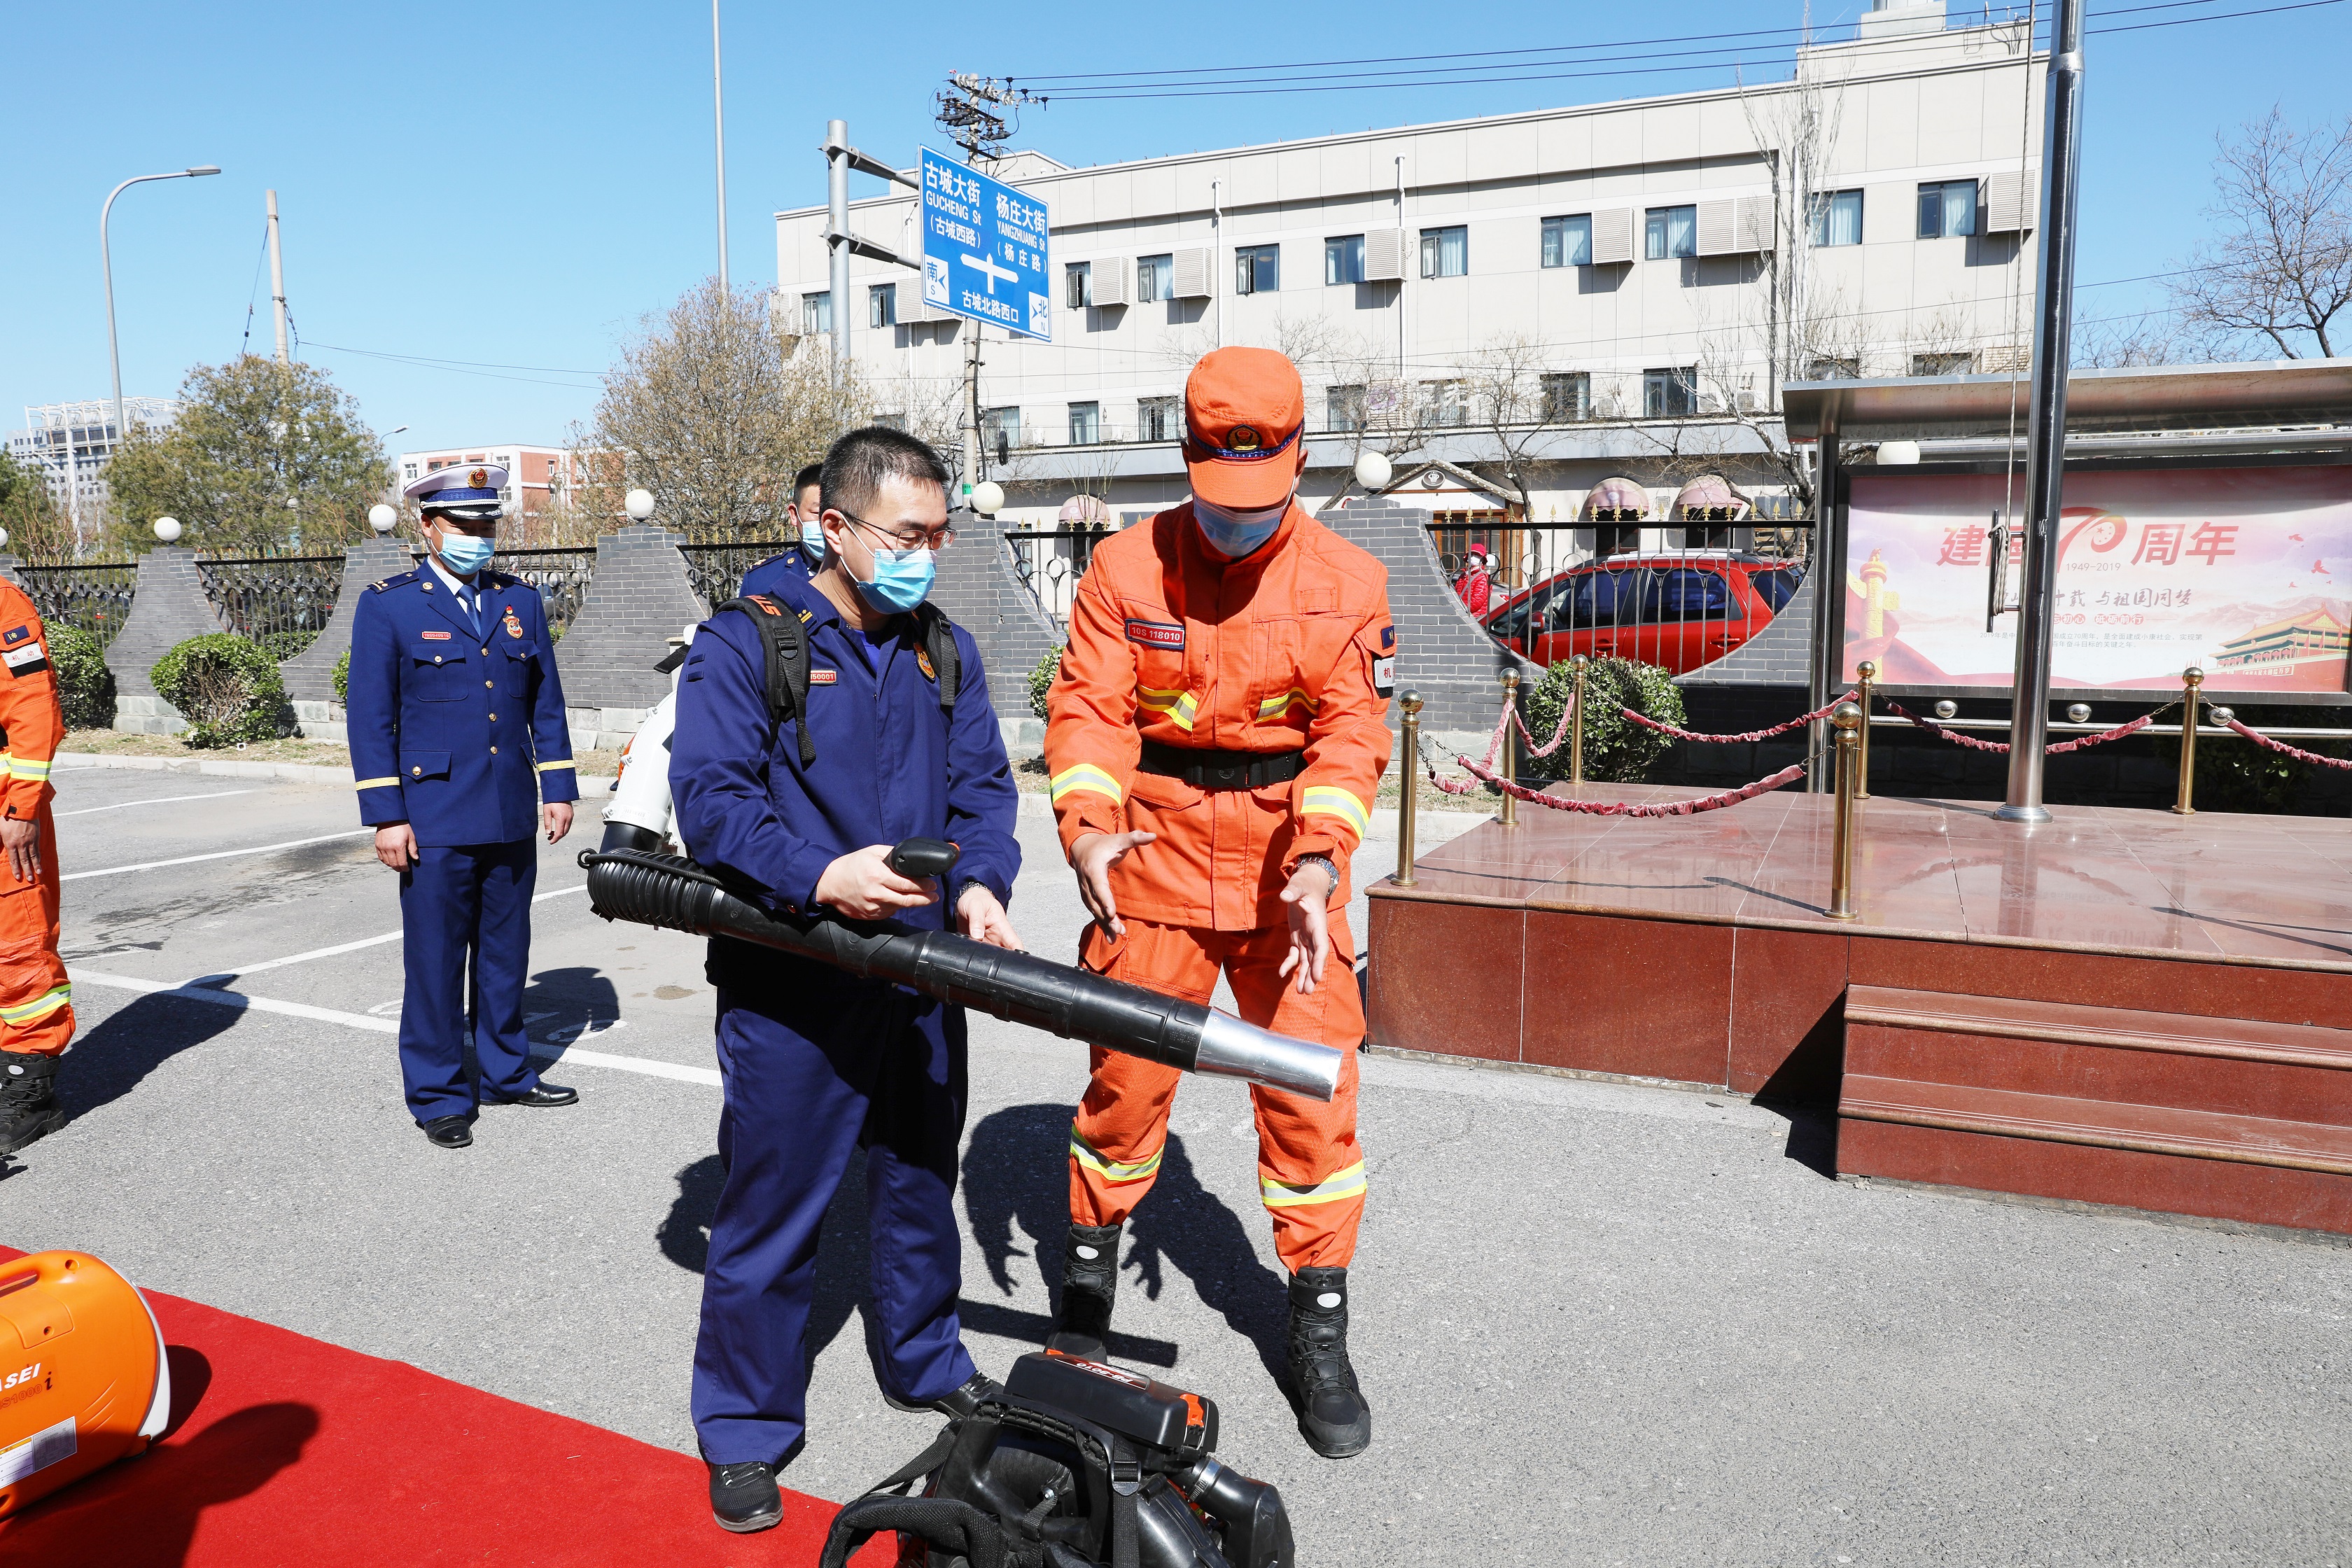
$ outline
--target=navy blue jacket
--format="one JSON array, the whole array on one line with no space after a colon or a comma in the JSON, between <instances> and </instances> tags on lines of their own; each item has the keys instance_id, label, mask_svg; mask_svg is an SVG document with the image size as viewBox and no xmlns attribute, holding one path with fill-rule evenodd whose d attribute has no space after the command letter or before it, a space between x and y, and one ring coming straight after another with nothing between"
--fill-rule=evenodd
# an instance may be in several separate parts
<instances>
[{"instance_id":1,"label":"navy blue jacket","mask_svg":"<svg viewBox=\"0 0 2352 1568\"><path fill-rule=\"evenodd\" d=\"M447 588L429 568L421 567L374 584L360 596L354 618L346 702L349 742L363 824L409 822L420 847L492 844L529 838L538 830L541 802L574 802L578 792L562 697L541 594L530 584L488 570L478 574L482 627L478 635Z\"/></svg>"},{"instance_id":2,"label":"navy blue jacket","mask_svg":"<svg viewBox=\"0 0 2352 1568\"><path fill-rule=\"evenodd\" d=\"M793 545L782 552L760 563L746 572L738 589L739 596L771 593L778 584L788 579L806 584L819 563L813 562L804 546Z\"/></svg>"},{"instance_id":3,"label":"navy blue jacket","mask_svg":"<svg viewBox=\"0 0 2352 1568\"><path fill-rule=\"evenodd\" d=\"M979 880L1008 906L1021 858L1015 831L1019 798L976 645L961 627L955 630L961 670L950 727L907 616L898 617L900 639L887 646L879 677L868 660L864 633L844 622L819 589L790 578L769 590L772 599L802 617L811 643L810 728L816 761L804 770L800 761L797 720L772 721L766 698L762 635L740 612L721 613L700 626L680 672L668 769L679 838L696 861L735 872L788 913L812 910L817 881L832 860L855 850L919 836L951 839L963 852L940 903L907 911L898 919L911 927L939 929L962 884Z\"/></svg>"}]
</instances>

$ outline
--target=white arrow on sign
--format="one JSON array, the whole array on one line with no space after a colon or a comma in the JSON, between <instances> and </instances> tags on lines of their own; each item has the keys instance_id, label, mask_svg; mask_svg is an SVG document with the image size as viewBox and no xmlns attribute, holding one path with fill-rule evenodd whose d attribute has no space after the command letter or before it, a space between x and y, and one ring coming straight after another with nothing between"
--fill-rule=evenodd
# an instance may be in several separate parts
<instances>
[{"instance_id":1,"label":"white arrow on sign","mask_svg":"<svg viewBox=\"0 0 2352 1568\"><path fill-rule=\"evenodd\" d=\"M991 297L994 297L996 282L1001 279L1008 283L1017 280L1021 274L996 262L992 257L976 257L965 252L960 258L969 267L984 273L989 279L988 290Z\"/></svg>"}]
</instances>

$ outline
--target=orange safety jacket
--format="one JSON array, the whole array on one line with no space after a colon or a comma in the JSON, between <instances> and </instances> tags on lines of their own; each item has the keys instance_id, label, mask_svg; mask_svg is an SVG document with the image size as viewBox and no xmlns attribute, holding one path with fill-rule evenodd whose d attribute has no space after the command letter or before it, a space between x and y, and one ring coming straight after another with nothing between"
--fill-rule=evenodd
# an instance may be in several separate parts
<instances>
[{"instance_id":1,"label":"orange safety jacket","mask_svg":"<svg viewBox=\"0 0 2352 1568\"><path fill-rule=\"evenodd\" d=\"M5 732L5 752L0 754L0 815L21 820L36 820L48 795L52 763L65 731L55 672L49 659L42 621L31 600L14 584L0 578L0 732Z\"/></svg>"},{"instance_id":2,"label":"orange safety jacket","mask_svg":"<svg viewBox=\"0 0 2352 1568\"><path fill-rule=\"evenodd\" d=\"M1206 549L1187 502L1103 542L1075 595L1059 675L1049 689L1045 753L1053 804L1065 852L1084 834L1151 830L1159 840L1133 850L1110 869L1111 889L1121 917L1224 931L1259 930L1286 921L1279 894L1303 856L1327 855L1340 873L1332 905L1348 899L1349 858L1367 832L1377 784L1393 747L1383 716L1392 690L1395 638L1381 563L1318 522L1294 501L1272 542L1244 561L1228 562ZM1137 767L1143 741L1177 748L1262 753L1305 752L1297 778L1261 788L1208 791Z\"/></svg>"}]
</instances>

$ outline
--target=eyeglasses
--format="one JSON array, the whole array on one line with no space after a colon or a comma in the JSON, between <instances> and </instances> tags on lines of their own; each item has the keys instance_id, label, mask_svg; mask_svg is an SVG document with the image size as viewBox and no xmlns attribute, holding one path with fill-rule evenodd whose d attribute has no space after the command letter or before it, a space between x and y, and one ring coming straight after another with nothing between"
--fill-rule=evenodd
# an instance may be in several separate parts
<instances>
[{"instance_id":1,"label":"eyeglasses","mask_svg":"<svg viewBox=\"0 0 2352 1568\"><path fill-rule=\"evenodd\" d=\"M890 542L894 547L901 549L926 548L935 552L943 549L953 542L957 531L951 525L930 531L917 529L899 531L886 531L836 507L831 509L852 523Z\"/></svg>"}]
</instances>

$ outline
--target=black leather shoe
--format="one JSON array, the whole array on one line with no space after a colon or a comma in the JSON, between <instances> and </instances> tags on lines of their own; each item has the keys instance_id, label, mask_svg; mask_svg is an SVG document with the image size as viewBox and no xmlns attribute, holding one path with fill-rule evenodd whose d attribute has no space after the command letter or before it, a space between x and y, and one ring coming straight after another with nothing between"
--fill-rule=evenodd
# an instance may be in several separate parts
<instances>
[{"instance_id":1,"label":"black leather shoe","mask_svg":"<svg viewBox=\"0 0 2352 1568\"><path fill-rule=\"evenodd\" d=\"M737 1533L751 1533L773 1528L781 1521L782 1501L772 1466L761 1460L709 1466L709 1495L715 1521L724 1530Z\"/></svg>"},{"instance_id":2,"label":"black leather shoe","mask_svg":"<svg viewBox=\"0 0 2352 1568\"><path fill-rule=\"evenodd\" d=\"M546 1108L572 1105L579 1100L578 1092L571 1088L541 1082L522 1094L498 1101L502 1104L531 1108Z\"/></svg>"},{"instance_id":3,"label":"black leather shoe","mask_svg":"<svg viewBox=\"0 0 2352 1568\"><path fill-rule=\"evenodd\" d=\"M429 1142L437 1147L454 1150L468 1147L473 1142L467 1117L461 1114L453 1114L434 1119L425 1123L423 1130Z\"/></svg>"},{"instance_id":4,"label":"black leather shoe","mask_svg":"<svg viewBox=\"0 0 2352 1568\"><path fill-rule=\"evenodd\" d=\"M976 1372L966 1383L951 1393L937 1400L923 1404L903 1402L885 1392L886 1403L904 1413L919 1414L928 1410L955 1419L965 1417L976 1411L984 1397L998 1391L999 1385L984 1374Z\"/></svg>"}]
</instances>

